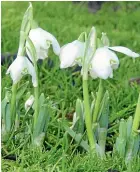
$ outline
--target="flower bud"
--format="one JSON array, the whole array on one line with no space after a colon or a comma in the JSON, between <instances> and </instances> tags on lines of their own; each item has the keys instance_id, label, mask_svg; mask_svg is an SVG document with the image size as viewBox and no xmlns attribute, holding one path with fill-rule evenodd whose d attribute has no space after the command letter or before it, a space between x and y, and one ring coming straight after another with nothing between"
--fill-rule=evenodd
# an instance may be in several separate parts
<instances>
[{"instance_id":1,"label":"flower bud","mask_svg":"<svg viewBox=\"0 0 140 172\"><path fill-rule=\"evenodd\" d=\"M32 107L32 106L34 102L34 96L32 94L25 103L25 110L27 110Z\"/></svg>"}]
</instances>

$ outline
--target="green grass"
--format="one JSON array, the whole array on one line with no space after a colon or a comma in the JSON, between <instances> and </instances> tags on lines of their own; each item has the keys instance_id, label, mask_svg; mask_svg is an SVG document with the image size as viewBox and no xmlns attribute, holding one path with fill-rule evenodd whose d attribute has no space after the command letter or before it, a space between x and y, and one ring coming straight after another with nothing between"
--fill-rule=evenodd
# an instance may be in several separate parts
<instances>
[{"instance_id":1,"label":"green grass","mask_svg":"<svg viewBox=\"0 0 140 172\"><path fill-rule=\"evenodd\" d=\"M75 67L70 69L62 70L59 69L59 59L50 52L50 57L53 61L55 67L51 68L47 65L47 60L44 61L43 65L39 68L40 72L40 93L44 92L45 96L50 98L55 103L58 110L51 119L47 133L47 140L45 148L42 150L36 150L31 148L26 142L26 140L19 141L15 144L12 143L3 145L4 149L9 152L16 150L11 154L16 154L18 160L16 161L2 159L2 170L6 172L19 171L41 172L44 171L60 171L67 172L72 171L77 172L81 172L85 171L90 172L104 172L110 168L122 171L127 170L123 162L116 154L112 159L110 155L102 162L97 158L92 159L88 154L76 151L72 154L76 145L71 143L68 148L63 149L65 141L63 127L59 124L56 116L65 117L67 113L71 113L75 108L75 103L77 98L82 98L82 81L79 73L71 74ZM140 25L139 19L140 13L140 2L113 2L105 3L100 11L95 14L89 13L86 5L81 4L77 5L70 2L33 2L34 12L34 18L37 20L40 27L54 34L60 43L61 46L78 38L81 32L85 31L89 32L92 25L96 26L98 37L101 37L101 32L106 32L110 40L112 46L119 45L128 47L136 52L140 52L140 35L139 31ZM136 58L135 62L130 58L118 53L120 60L120 68L114 72L114 78L104 82L105 88L109 90L110 98L110 125L114 125L117 124L120 118L127 118L134 113L140 88L139 85L130 86L129 79L131 78L140 76L140 60ZM23 14L28 6L28 2L2 2L2 54L9 52L12 54L17 52L19 39L19 32ZM7 64L2 67L2 98L4 97L5 91L5 87L10 88L12 83L10 77L5 75ZM89 82L89 90L96 93L99 80L92 80L90 77ZM24 117L24 103L26 99L26 95L20 101L19 106L19 110L22 120ZM108 145L111 146L114 142L117 135L118 127L112 131L116 133L108 138ZM131 172L137 172L140 170L139 163L139 159L134 161ZM26 92L33 92L31 81ZM21 80L20 85L30 78L28 75ZM119 7L117 11L112 10L117 6ZM76 82L73 87L72 82Z\"/></svg>"}]
</instances>

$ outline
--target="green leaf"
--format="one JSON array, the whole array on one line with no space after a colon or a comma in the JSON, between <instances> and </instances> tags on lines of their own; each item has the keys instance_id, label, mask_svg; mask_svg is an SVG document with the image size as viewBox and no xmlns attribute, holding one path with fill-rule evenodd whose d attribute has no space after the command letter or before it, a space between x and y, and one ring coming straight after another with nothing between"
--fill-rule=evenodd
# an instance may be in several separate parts
<instances>
[{"instance_id":1,"label":"green leaf","mask_svg":"<svg viewBox=\"0 0 140 172\"><path fill-rule=\"evenodd\" d=\"M127 133L126 123L123 119L120 121L119 132L119 137L117 137L116 142L116 148L120 155L120 156L125 157L126 147L127 139L126 135L127 137L126 133Z\"/></svg>"},{"instance_id":2,"label":"green leaf","mask_svg":"<svg viewBox=\"0 0 140 172\"><path fill-rule=\"evenodd\" d=\"M40 110L45 102L45 98L44 93L41 93L40 97L39 98L39 108Z\"/></svg>"},{"instance_id":3,"label":"green leaf","mask_svg":"<svg viewBox=\"0 0 140 172\"><path fill-rule=\"evenodd\" d=\"M29 82L28 80L27 82L26 82L23 84L18 88L16 97L17 101L21 99L21 98L25 92L28 86Z\"/></svg>"},{"instance_id":4,"label":"green leaf","mask_svg":"<svg viewBox=\"0 0 140 172\"><path fill-rule=\"evenodd\" d=\"M76 116L78 119L76 122L75 127L74 127L76 132L79 133L83 134L84 130L84 115L83 102L79 99L77 99L76 104Z\"/></svg>"},{"instance_id":5,"label":"green leaf","mask_svg":"<svg viewBox=\"0 0 140 172\"><path fill-rule=\"evenodd\" d=\"M140 137L139 135L131 134L131 137L130 135L128 142L127 140L126 152L125 161L127 165L130 161L131 161L133 157L137 155L139 149Z\"/></svg>"},{"instance_id":6,"label":"green leaf","mask_svg":"<svg viewBox=\"0 0 140 172\"><path fill-rule=\"evenodd\" d=\"M70 128L64 124L63 123L64 128L66 131L67 132L68 132L71 137L82 147L87 151L89 151L89 146L87 142L83 140L82 135L80 133L78 134L75 132Z\"/></svg>"},{"instance_id":7,"label":"green leaf","mask_svg":"<svg viewBox=\"0 0 140 172\"><path fill-rule=\"evenodd\" d=\"M11 92L10 91L6 91L5 97L2 101L1 104L1 111L2 117L5 121L6 107L7 103L9 103L11 99Z\"/></svg>"},{"instance_id":8,"label":"green leaf","mask_svg":"<svg viewBox=\"0 0 140 172\"><path fill-rule=\"evenodd\" d=\"M124 138L126 141L127 137L126 138L127 135L127 130L126 121L123 119L121 119L119 129L119 136L120 138Z\"/></svg>"},{"instance_id":9,"label":"green leaf","mask_svg":"<svg viewBox=\"0 0 140 172\"><path fill-rule=\"evenodd\" d=\"M107 129L108 128L108 124L109 110L109 93L107 90L104 95L103 99L101 103L101 108L99 112L98 118L97 122L98 120L101 128L106 128Z\"/></svg>"},{"instance_id":10,"label":"green leaf","mask_svg":"<svg viewBox=\"0 0 140 172\"><path fill-rule=\"evenodd\" d=\"M98 144L100 147L100 151L101 149L100 153L101 157L104 157L105 155L105 147L107 135L107 129L105 128L99 128L98 131Z\"/></svg>"},{"instance_id":11,"label":"green leaf","mask_svg":"<svg viewBox=\"0 0 140 172\"><path fill-rule=\"evenodd\" d=\"M10 109L10 105L9 102L6 106L6 110L5 119L5 128L7 132L9 132L11 128L11 122Z\"/></svg>"},{"instance_id":12,"label":"green leaf","mask_svg":"<svg viewBox=\"0 0 140 172\"><path fill-rule=\"evenodd\" d=\"M132 130L132 126L133 122L132 116L130 116L127 121L126 126L127 124L127 139L128 141L131 134Z\"/></svg>"},{"instance_id":13,"label":"green leaf","mask_svg":"<svg viewBox=\"0 0 140 172\"><path fill-rule=\"evenodd\" d=\"M48 112L48 106L46 105L42 105L44 106L41 106L39 113L38 119L37 120L36 125L33 132L33 137L34 139L40 135L40 134L46 130L46 125L48 125L48 123L49 119L47 119L51 117L50 116Z\"/></svg>"},{"instance_id":14,"label":"green leaf","mask_svg":"<svg viewBox=\"0 0 140 172\"><path fill-rule=\"evenodd\" d=\"M116 140L116 149L120 155L120 156L124 158L125 156L126 144L126 140L122 138L118 137Z\"/></svg>"}]
</instances>

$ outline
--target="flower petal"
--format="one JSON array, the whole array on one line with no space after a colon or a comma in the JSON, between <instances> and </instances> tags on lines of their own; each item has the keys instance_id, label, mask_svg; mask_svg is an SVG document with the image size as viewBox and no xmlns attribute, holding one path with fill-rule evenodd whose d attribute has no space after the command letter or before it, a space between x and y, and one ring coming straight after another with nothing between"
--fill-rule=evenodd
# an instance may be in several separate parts
<instances>
[{"instance_id":1,"label":"flower petal","mask_svg":"<svg viewBox=\"0 0 140 172\"><path fill-rule=\"evenodd\" d=\"M113 76L113 69L117 69L119 65L119 61L115 53L114 53L105 47L101 48L98 48L95 53L93 57L91 62L92 66L90 70L90 73L91 75L94 79L98 77L102 79L107 79L108 77L112 78ZM112 61L113 63L110 62Z\"/></svg>"},{"instance_id":2,"label":"flower petal","mask_svg":"<svg viewBox=\"0 0 140 172\"><path fill-rule=\"evenodd\" d=\"M65 68L70 67L76 64L76 60L81 57L83 57L84 53L84 48L85 44L84 43L77 40L76 40L71 43L69 43L65 45L61 48L59 59L60 58L61 65L60 63L60 68Z\"/></svg>"},{"instance_id":3,"label":"flower petal","mask_svg":"<svg viewBox=\"0 0 140 172\"><path fill-rule=\"evenodd\" d=\"M6 73L6 74L10 74L11 77L13 81L13 85L14 84L18 83L23 76L29 73L32 77L33 86L36 87L37 85L36 75L34 67L31 63L26 57L22 56L17 56L17 57L14 61L9 67Z\"/></svg>"},{"instance_id":4,"label":"flower petal","mask_svg":"<svg viewBox=\"0 0 140 172\"><path fill-rule=\"evenodd\" d=\"M27 73L26 66L26 62L24 58L26 57L20 56L19 55L9 67L6 73L6 74L10 74L11 77L13 81L13 84L15 84L22 78L23 74Z\"/></svg>"},{"instance_id":5,"label":"flower petal","mask_svg":"<svg viewBox=\"0 0 140 172\"><path fill-rule=\"evenodd\" d=\"M136 53L129 49L125 47L120 46L116 46L114 47L107 47L110 49L114 51L116 51L122 53L126 55L134 58L139 57L140 57L140 54Z\"/></svg>"},{"instance_id":6,"label":"flower petal","mask_svg":"<svg viewBox=\"0 0 140 172\"><path fill-rule=\"evenodd\" d=\"M48 32L40 28L34 28L36 29L31 29L29 33L29 37L32 41L36 49L37 55L38 55L38 59L46 59L44 58L48 57L48 48L49 50L51 43L52 45L53 50L56 55L59 55L60 51L60 46L58 42L54 36ZM30 59L32 59L32 58L28 50L27 49L27 53ZM26 44L27 47L29 47L28 42Z\"/></svg>"}]
</instances>

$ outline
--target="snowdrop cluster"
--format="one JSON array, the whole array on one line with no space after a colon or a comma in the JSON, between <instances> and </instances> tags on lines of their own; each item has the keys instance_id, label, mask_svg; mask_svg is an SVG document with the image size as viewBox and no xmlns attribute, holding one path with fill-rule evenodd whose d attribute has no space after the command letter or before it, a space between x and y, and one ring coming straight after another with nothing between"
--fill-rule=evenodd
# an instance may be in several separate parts
<instances>
[{"instance_id":1,"label":"snowdrop cluster","mask_svg":"<svg viewBox=\"0 0 140 172\"><path fill-rule=\"evenodd\" d=\"M19 82L23 75L30 74L32 77L32 82L34 87L37 87L37 77L35 71L35 69L33 63L33 57L30 51L29 52L30 46L29 44L26 40L26 52L28 56L29 57L25 56L17 55L17 57L14 62L10 65L6 73L6 74L10 74L11 77L13 81L13 84L15 84ZM48 51L52 44L52 46L53 50L56 55L59 55L60 53L60 46L58 42L54 36L48 32L40 28L35 28L37 29L31 29L29 33L29 37L30 39L33 43L36 51L37 57L36 62L38 59L42 59L43 60L48 57Z\"/></svg>"},{"instance_id":2,"label":"snowdrop cluster","mask_svg":"<svg viewBox=\"0 0 140 172\"><path fill-rule=\"evenodd\" d=\"M140 56L138 53L136 53L125 47L119 46L111 47L107 46L104 46L97 48L95 52L92 57L91 61L89 65L89 72L92 78L99 78L103 79L112 78L113 76L113 70L117 69L119 66L119 60L117 56L114 51L122 53L133 58L136 58ZM80 58L82 62L82 60L84 55L85 46L86 42L83 42L76 40L72 42L65 45L61 48L60 55L60 68L65 68L74 66L75 64L79 64L78 62ZM81 62L80 65L82 64Z\"/></svg>"},{"instance_id":3,"label":"snowdrop cluster","mask_svg":"<svg viewBox=\"0 0 140 172\"><path fill-rule=\"evenodd\" d=\"M81 72L82 77L83 75L83 101L77 98L76 109L77 109L75 114L74 112L73 123L69 131L78 131L78 138L73 134L76 139L80 138L82 136L86 126L87 137L89 142L89 147L86 141L82 146L87 150L94 150L96 149L99 154L104 157L105 153L105 147L108 125L108 116L109 111L105 113L105 117L101 118L102 113L98 114L100 110L109 109L109 94L107 90L103 96L103 90L102 79L106 80L113 77L113 71L118 69L120 63L118 57L115 52L123 53L123 54L128 56L134 58L140 57L140 54L136 53L129 49L125 47L121 46L115 46L111 47L107 35L103 32L101 38L97 37L95 26L94 28L93 26L87 38L85 31L82 33L79 38L70 43L65 44L61 47L54 35L44 30L36 25L34 25L32 5L31 6L31 2L29 7L25 13L22 24L20 35L19 47L17 57L9 67L6 74L10 74L13 81L11 103L9 107L10 111L10 119L8 114L8 118L3 118L9 120L4 123L8 125L8 127L6 126L8 132L14 128L16 118L17 98L16 100L17 92L17 83L21 80L23 76L29 74L32 78L32 82L34 89L34 95L31 95L25 103L26 114L32 106L34 112L33 116L32 125L33 130L32 133L33 139L33 143L38 146L42 144L45 137L46 127L49 120L49 110L48 101L45 101L45 97L42 93L39 97L39 83L37 62L39 59L44 60L49 57L49 49L52 48L55 55L57 55L60 60L60 68L62 69L78 65L82 67ZM94 99L90 107L87 79L88 81L88 73L93 79L100 78L99 88L97 94ZM139 115L138 114L140 110L138 110L135 119L134 125L134 131L137 130L139 123L138 119ZM93 134L93 126L97 129L98 126L98 139L93 135L97 135L97 133ZM99 119L103 124L107 124L102 126L99 123ZM82 141L80 140L82 139L78 140L78 144ZM16 125L14 129L17 129Z\"/></svg>"},{"instance_id":4,"label":"snowdrop cluster","mask_svg":"<svg viewBox=\"0 0 140 172\"><path fill-rule=\"evenodd\" d=\"M61 69L71 67L77 64L80 66L84 65L83 64L83 60L85 52L86 42L84 42L77 40L62 46L61 48L56 38L50 33L46 31L41 28L37 27L38 28L31 29L29 32L29 37L32 42L33 42L36 52L37 56L36 60L41 59L43 60L48 57L48 52L52 44L53 51L58 57L59 55L60 63L60 67ZM115 52L119 52L124 54L133 58L136 58L140 56L140 55L127 48L122 46L118 46L110 47L106 36L103 32L101 40L103 44L102 46L97 48L91 59L88 70L90 74L93 79L99 78L103 79L112 78L113 76L113 70L117 69L119 66L119 60ZM28 56L28 58L24 56L18 55L16 59L10 66L7 71L7 74L11 73L10 74L13 81L13 84L15 84L21 79L23 75L28 74L32 76L33 87L37 87L35 70L33 64L33 58L31 53L30 50L29 52L30 46L27 40L26 42L26 52ZM90 49L86 51L92 51Z\"/></svg>"}]
</instances>

